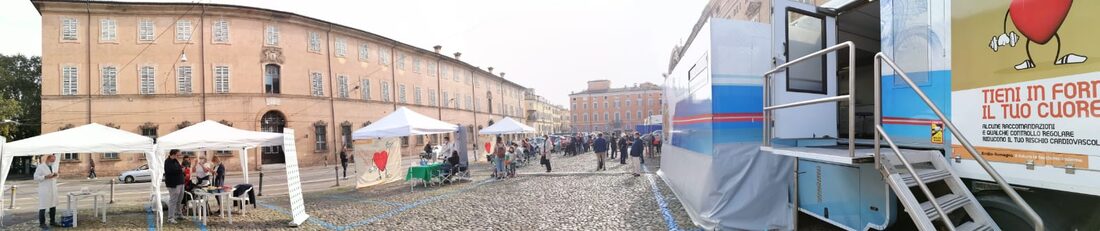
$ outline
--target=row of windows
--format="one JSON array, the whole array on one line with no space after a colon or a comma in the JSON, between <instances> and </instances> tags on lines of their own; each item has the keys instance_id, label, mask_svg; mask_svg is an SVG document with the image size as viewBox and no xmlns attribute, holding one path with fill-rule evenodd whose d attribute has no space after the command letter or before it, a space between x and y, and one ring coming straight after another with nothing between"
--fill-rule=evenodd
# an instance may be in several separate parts
<instances>
[{"instance_id":1,"label":"row of windows","mask_svg":"<svg viewBox=\"0 0 1100 231\"><path fill-rule=\"evenodd\" d=\"M603 108L611 108L613 105L615 109L619 109L624 106L628 107L632 106L633 102L632 100L627 99L623 105L623 101L616 100L612 103L613 102L602 102ZM662 99L655 99L657 100L650 99L646 99L643 103L641 99L638 102L638 106L647 106L645 105L654 106L660 106L662 102ZM580 104L583 109L589 109L590 104L592 109L599 109L601 104L599 103L593 102L589 104L587 103L582 103ZM577 103L573 103L572 108L576 109L580 109Z\"/></svg>"},{"instance_id":2,"label":"row of windows","mask_svg":"<svg viewBox=\"0 0 1100 231\"><path fill-rule=\"evenodd\" d=\"M118 92L118 68L113 65L105 65L100 68L101 95L116 95ZM78 95L79 72L78 67L65 65L61 69L61 95ZM140 94L156 94L156 66L150 65L143 65L138 68L138 85ZM180 66L176 68L175 74L177 85L177 93L184 94L188 94L192 93L192 66ZM214 93L229 93L230 71L228 66L214 66Z\"/></svg>"},{"instance_id":3,"label":"row of windows","mask_svg":"<svg viewBox=\"0 0 1100 231\"><path fill-rule=\"evenodd\" d=\"M153 42L158 37L156 31L156 25L154 21L150 19L139 19L137 23L137 40L140 42ZM117 33L118 25L117 20L109 18L105 18L99 20L100 26L99 36L100 42L118 42L118 37ZM72 17L63 17L61 25L61 39L64 41L77 41L79 36L77 32L79 25L79 19ZM191 42L194 31L194 27L191 20L187 19L180 19L175 22L175 40L181 42ZM229 40L229 24L227 20L216 20L212 23L213 31L212 39L214 43L227 43Z\"/></svg>"},{"instance_id":4,"label":"row of windows","mask_svg":"<svg viewBox=\"0 0 1100 231\"><path fill-rule=\"evenodd\" d=\"M612 114L608 113L603 113L603 122L630 121L632 113L629 112L623 113L624 117L620 117L620 112L616 112L612 115L615 117L611 117ZM597 122L601 122L600 118L598 114L590 115L586 113L579 118L582 120L578 120L578 115L573 115L573 121L576 122L590 122L588 121ZM635 118L640 119L647 118L643 116L643 111L637 111ZM648 116L653 116L654 112L652 111L648 111Z\"/></svg>"}]
</instances>

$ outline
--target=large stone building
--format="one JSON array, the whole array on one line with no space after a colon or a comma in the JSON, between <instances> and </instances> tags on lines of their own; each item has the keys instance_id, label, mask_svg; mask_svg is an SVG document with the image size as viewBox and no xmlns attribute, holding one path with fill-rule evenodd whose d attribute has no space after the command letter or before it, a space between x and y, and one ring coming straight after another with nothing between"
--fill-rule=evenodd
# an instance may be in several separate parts
<instances>
[{"instance_id":1,"label":"large stone building","mask_svg":"<svg viewBox=\"0 0 1100 231\"><path fill-rule=\"evenodd\" d=\"M660 87L648 82L620 88L611 88L610 80L589 80L587 90L570 94L570 101L571 123L574 132L615 131L633 131L636 125L643 124L645 119L653 115L660 115L662 111L662 92Z\"/></svg>"},{"instance_id":2,"label":"large stone building","mask_svg":"<svg viewBox=\"0 0 1100 231\"><path fill-rule=\"evenodd\" d=\"M533 88L525 92L525 104L527 125L531 126L537 129L540 134L553 134L566 132L568 129L562 126L563 119L569 116L568 110L561 106L550 103L546 98L535 94Z\"/></svg>"},{"instance_id":3,"label":"large stone building","mask_svg":"<svg viewBox=\"0 0 1100 231\"><path fill-rule=\"evenodd\" d=\"M443 55L438 45L434 51L426 50L369 32L293 13L233 5L180 3L137 3L33 0L42 18L42 132L50 132L94 122L153 137L164 135L203 120L219 121L240 129L280 132L285 128L294 128L299 161L304 167L336 162L335 153L351 142L350 134L400 107L407 107L422 114L459 124L472 132L504 116L524 118L524 87L492 72L493 68L482 69L462 61L457 51L451 56ZM80 175L93 160L102 176L140 165L145 157L135 154L95 153L63 154L62 162L64 175ZM284 154L279 147L248 151L250 162L281 163ZM438 136L405 138L406 154L412 154ZM210 153L223 156L231 170L238 169L237 158L226 158L243 153ZM470 137L484 141L489 137Z\"/></svg>"}]
</instances>

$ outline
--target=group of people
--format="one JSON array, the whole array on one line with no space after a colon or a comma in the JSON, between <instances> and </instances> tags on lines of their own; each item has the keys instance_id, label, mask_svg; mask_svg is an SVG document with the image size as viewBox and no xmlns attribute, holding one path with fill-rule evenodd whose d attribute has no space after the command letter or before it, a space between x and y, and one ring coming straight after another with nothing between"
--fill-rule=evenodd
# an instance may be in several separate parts
<instances>
[{"instance_id":1,"label":"group of people","mask_svg":"<svg viewBox=\"0 0 1100 231\"><path fill-rule=\"evenodd\" d=\"M185 192L194 191L196 187L213 186L216 191L220 192L224 186L224 182L225 168L217 156L213 156L210 163L206 163L206 156L199 156L196 163L192 164L191 156L183 156L178 149L170 150L168 158L164 161L164 182L169 191L168 210L167 222L175 224L182 219L183 208L179 206L186 203L183 196ZM218 205L222 203L218 197Z\"/></svg>"},{"instance_id":2,"label":"group of people","mask_svg":"<svg viewBox=\"0 0 1100 231\"><path fill-rule=\"evenodd\" d=\"M631 163L633 168L632 175L636 177L641 175L642 171L641 164L644 164L644 155L647 145L652 142L647 142L646 137L635 131L633 134L624 133L617 137L614 135L608 135L606 139L603 133L597 133L592 141L591 147L597 157L597 162L596 171L606 171L606 160L609 154L611 159L614 160L617 152L621 166L627 164L627 158L628 154L632 158Z\"/></svg>"}]
</instances>

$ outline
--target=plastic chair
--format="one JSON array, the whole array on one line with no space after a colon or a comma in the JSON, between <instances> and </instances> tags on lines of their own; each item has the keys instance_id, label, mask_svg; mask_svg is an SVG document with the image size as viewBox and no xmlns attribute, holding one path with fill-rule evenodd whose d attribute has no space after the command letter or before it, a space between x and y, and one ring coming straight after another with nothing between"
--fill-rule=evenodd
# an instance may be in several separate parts
<instances>
[{"instance_id":1,"label":"plastic chair","mask_svg":"<svg viewBox=\"0 0 1100 231\"><path fill-rule=\"evenodd\" d=\"M244 214L246 210L245 204L247 203L251 203L250 199L249 199L248 195L252 188L250 187L241 193L239 197L237 196L231 195L227 198L229 198L229 202L228 203L234 203L239 202L239 206L241 211L241 214ZM228 212L232 213L232 210L233 204L231 204L230 208L231 210Z\"/></svg>"},{"instance_id":2,"label":"plastic chair","mask_svg":"<svg viewBox=\"0 0 1100 231\"><path fill-rule=\"evenodd\" d=\"M191 192L184 192L184 196L190 198L186 205L188 210L189 216L193 217L197 216L203 223L205 225L208 217L207 212L208 209L206 205L206 197L202 196L196 196Z\"/></svg>"}]
</instances>

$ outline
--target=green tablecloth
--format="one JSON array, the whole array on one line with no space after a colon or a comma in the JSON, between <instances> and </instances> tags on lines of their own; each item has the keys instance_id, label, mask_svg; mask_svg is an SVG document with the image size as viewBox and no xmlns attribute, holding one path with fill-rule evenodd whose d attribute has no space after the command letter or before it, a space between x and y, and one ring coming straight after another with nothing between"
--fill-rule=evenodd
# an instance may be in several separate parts
<instances>
[{"instance_id":1,"label":"green tablecloth","mask_svg":"<svg viewBox=\"0 0 1100 231\"><path fill-rule=\"evenodd\" d=\"M413 179L420 179L426 182L430 182L431 178L439 174L438 172L442 165L442 163L433 163L426 166L410 166L407 173L406 177L406 181Z\"/></svg>"}]
</instances>

